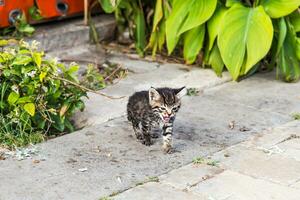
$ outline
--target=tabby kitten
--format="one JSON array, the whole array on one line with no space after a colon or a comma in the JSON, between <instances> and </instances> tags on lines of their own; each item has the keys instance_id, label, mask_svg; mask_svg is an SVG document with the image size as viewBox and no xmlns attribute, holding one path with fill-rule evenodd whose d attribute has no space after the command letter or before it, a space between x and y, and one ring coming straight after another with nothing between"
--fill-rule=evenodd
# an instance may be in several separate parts
<instances>
[{"instance_id":1,"label":"tabby kitten","mask_svg":"<svg viewBox=\"0 0 300 200\"><path fill-rule=\"evenodd\" d=\"M152 144L151 140L151 136L150 132L152 128L158 125L162 125L163 145L163 150L167 153L172 153L172 141L173 123L175 119L176 114L181 106L181 97L186 94L186 88L184 87L176 89L168 88L156 88L151 87L148 91L142 91L134 93L129 99L127 106L127 112L128 120L132 123L133 129L135 133L137 138L144 144L148 146Z\"/></svg>"}]
</instances>

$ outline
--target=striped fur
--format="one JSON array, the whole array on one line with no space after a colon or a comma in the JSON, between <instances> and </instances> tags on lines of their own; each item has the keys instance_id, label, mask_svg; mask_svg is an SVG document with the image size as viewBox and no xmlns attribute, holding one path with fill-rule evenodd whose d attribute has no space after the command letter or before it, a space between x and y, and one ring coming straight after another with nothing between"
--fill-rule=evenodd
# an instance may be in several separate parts
<instances>
[{"instance_id":1,"label":"striped fur","mask_svg":"<svg viewBox=\"0 0 300 200\"><path fill-rule=\"evenodd\" d=\"M144 144L148 146L152 144L151 139L151 129L156 126L162 125L163 145L163 150L167 153L172 153L172 143L173 125L176 115L181 105L181 101L180 100L183 95L185 95L186 91L185 87L176 89L168 88L150 88L149 91L142 91L134 93L129 99L127 106L127 112L128 120L132 123L133 129L136 135L137 139L141 141Z\"/></svg>"}]
</instances>

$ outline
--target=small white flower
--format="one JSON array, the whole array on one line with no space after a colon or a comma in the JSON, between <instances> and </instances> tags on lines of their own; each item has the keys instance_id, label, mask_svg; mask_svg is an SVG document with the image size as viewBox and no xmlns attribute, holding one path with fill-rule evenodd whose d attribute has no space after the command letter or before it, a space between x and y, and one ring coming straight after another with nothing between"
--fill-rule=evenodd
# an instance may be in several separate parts
<instances>
[{"instance_id":1,"label":"small white flower","mask_svg":"<svg viewBox=\"0 0 300 200\"><path fill-rule=\"evenodd\" d=\"M21 39L20 44L21 46L26 48L29 49L30 47L29 43L22 40Z\"/></svg>"},{"instance_id":2,"label":"small white flower","mask_svg":"<svg viewBox=\"0 0 300 200\"><path fill-rule=\"evenodd\" d=\"M34 50L38 49L38 47L40 44L41 43L35 40L33 41L32 41L31 45L31 49Z\"/></svg>"},{"instance_id":3,"label":"small white flower","mask_svg":"<svg viewBox=\"0 0 300 200\"><path fill-rule=\"evenodd\" d=\"M17 85L13 85L11 88L14 92L19 93L19 90Z\"/></svg>"},{"instance_id":4,"label":"small white flower","mask_svg":"<svg viewBox=\"0 0 300 200\"><path fill-rule=\"evenodd\" d=\"M32 78L33 77L35 76L36 72L35 70L32 71L27 73L26 75Z\"/></svg>"},{"instance_id":5,"label":"small white flower","mask_svg":"<svg viewBox=\"0 0 300 200\"><path fill-rule=\"evenodd\" d=\"M16 50L13 48L9 48L5 49L5 51L6 52L14 56L16 55Z\"/></svg>"}]
</instances>

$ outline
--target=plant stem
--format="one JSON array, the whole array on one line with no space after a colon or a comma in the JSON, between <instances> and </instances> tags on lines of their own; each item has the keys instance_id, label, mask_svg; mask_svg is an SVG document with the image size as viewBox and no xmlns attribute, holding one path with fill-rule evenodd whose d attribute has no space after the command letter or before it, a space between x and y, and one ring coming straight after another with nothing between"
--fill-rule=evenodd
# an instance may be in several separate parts
<instances>
[{"instance_id":1,"label":"plant stem","mask_svg":"<svg viewBox=\"0 0 300 200\"><path fill-rule=\"evenodd\" d=\"M71 84L83 90L97 94L98 94L107 98L114 99L120 99L125 97L126 96L117 97L113 97L97 91L92 90L81 85L76 83L64 78L56 76L52 76L53 79L60 80L67 83Z\"/></svg>"}]
</instances>

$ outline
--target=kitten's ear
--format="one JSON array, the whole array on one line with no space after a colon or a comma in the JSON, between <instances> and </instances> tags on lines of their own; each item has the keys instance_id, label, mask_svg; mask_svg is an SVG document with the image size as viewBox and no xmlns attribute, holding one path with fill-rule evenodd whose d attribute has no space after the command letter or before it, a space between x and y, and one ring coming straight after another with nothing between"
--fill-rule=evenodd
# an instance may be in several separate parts
<instances>
[{"instance_id":1,"label":"kitten's ear","mask_svg":"<svg viewBox=\"0 0 300 200\"><path fill-rule=\"evenodd\" d=\"M176 89L174 89L174 91L178 99L179 98L180 99L181 98L185 95L187 94L187 90L185 86L184 87Z\"/></svg>"},{"instance_id":2,"label":"kitten's ear","mask_svg":"<svg viewBox=\"0 0 300 200\"><path fill-rule=\"evenodd\" d=\"M161 96L157 90L154 88L152 86L149 90L149 102L151 106L154 102L155 102L160 100Z\"/></svg>"}]
</instances>

